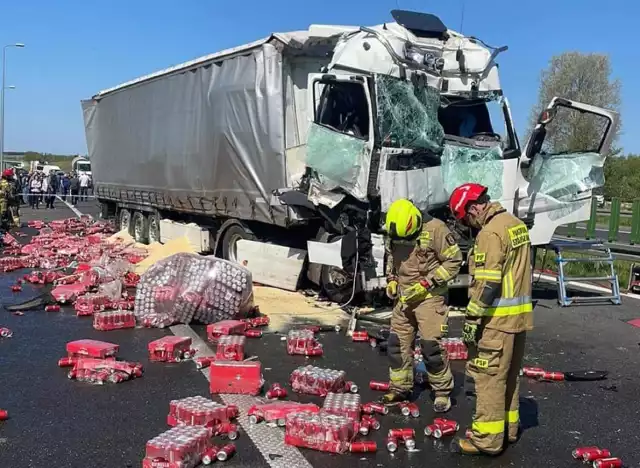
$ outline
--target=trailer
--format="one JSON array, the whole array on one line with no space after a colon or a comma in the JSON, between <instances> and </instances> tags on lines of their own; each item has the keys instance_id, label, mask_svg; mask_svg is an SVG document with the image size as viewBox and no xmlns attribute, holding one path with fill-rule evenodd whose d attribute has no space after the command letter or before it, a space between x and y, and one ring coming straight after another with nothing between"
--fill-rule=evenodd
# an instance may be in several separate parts
<instances>
[{"instance_id":1,"label":"trailer","mask_svg":"<svg viewBox=\"0 0 640 468\"><path fill-rule=\"evenodd\" d=\"M155 242L186 234L196 248L248 266L257 282L295 289L303 274L335 301L344 302L360 290L379 290L386 285L384 215L393 200L408 197L422 210L450 223L463 248L470 235L450 221L446 206L451 189L464 182L487 184L490 196L527 223L533 245L547 245L558 226L589 219L593 189L604 185L603 166L619 117L615 112L556 97L542 114L527 144L521 149L506 95L502 89L496 59L507 47L493 48L478 39L449 30L435 15L393 9L391 21L373 27L313 25L306 31L278 33L252 43L202 57L100 92L82 103L86 133L96 194L105 217L113 217L140 242ZM566 124L579 124L591 135L585 147L562 148L557 137ZM451 287L465 287L464 274L451 283Z\"/></svg>"}]
</instances>

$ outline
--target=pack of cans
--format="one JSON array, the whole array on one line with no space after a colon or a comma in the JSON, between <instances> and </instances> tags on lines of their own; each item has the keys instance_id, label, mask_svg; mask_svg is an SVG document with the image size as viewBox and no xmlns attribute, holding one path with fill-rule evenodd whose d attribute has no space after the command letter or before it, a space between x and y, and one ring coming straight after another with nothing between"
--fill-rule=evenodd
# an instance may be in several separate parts
<instances>
[{"instance_id":1,"label":"pack of cans","mask_svg":"<svg viewBox=\"0 0 640 468\"><path fill-rule=\"evenodd\" d=\"M200 464L202 457L213 445L209 436L209 432L205 427L199 426L177 426L153 438L146 443L146 455L143 461L143 468L193 468Z\"/></svg>"},{"instance_id":2,"label":"pack of cans","mask_svg":"<svg viewBox=\"0 0 640 468\"><path fill-rule=\"evenodd\" d=\"M21 258L15 257L4 257L0 259L0 270L4 272L9 272L17 270L23 268L23 262Z\"/></svg>"},{"instance_id":3,"label":"pack of cans","mask_svg":"<svg viewBox=\"0 0 640 468\"><path fill-rule=\"evenodd\" d=\"M137 288L134 312L143 321L148 315L155 318L148 323L189 323L193 320L208 324L230 319L241 318L252 310L252 281L250 271L238 264L217 258L185 253L178 253L156 263L140 278Z\"/></svg>"},{"instance_id":4,"label":"pack of cans","mask_svg":"<svg viewBox=\"0 0 640 468\"><path fill-rule=\"evenodd\" d=\"M244 349L246 341L245 336L237 335L226 335L219 337L217 342L216 357L217 360L242 361L244 358Z\"/></svg>"},{"instance_id":5,"label":"pack of cans","mask_svg":"<svg viewBox=\"0 0 640 468\"><path fill-rule=\"evenodd\" d=\"M238 407L233 405L223 405L201 396L194 396L171 401L169 407L169 413L167 418L167 422L170 426L185 425L199 425L201 426L231 422L231 420L237 418L239 414Z\"/></svg>"},{"instance_id":6,"label":"pack of cans","mask_svg":"<svg viewBox=\"0 0 640 468\"><path fill-rule=\"evenodd\" d=\"M261 370L262 370L261 363L257 361L212 361L209 368L210 376L210 392L213 394L234 394L257 395L261 392L264 382Z\"/></svg>"},{"instance_id":7,"label":"pack of cans","mask_svg":"<svg viewBox=\"0 0 640 468\"><path fill-rule=\"evenodd\" d=\"M256 317L244 319L243 320L246 324L247 322L248 327L253 328L268 326L270 322L269 316L263 316Z\"/></svg>"},{"instance_id":8,"label":"pack of cans","mask_svg":"<svg viewBox=\"0 0 640 468\"><path fill-rule=\"evenodd\" d=\"M68 357L86 357L102 359L109 358L115 358L116 355L119 349L119 345L107 342L97 340L85 339L67 342L66 349Z\"/></svg>"},{"instance_id":9,"label":"pack of cans","mask_svg":"<svg viewBox=\"0 0 640 468\"><path fill-rule=\"evenodd\" d=\"M143 370L142 364L123 361L118 361L114 359L77 358L73 364L73 368L69 371L68 375L69 379L95 384L114 383L118 383L138 377L142 376Z\"/></svg>"},{"instance_id":10,"label":"pack of cans","mask_svg":"<svg viewBox=\"0 0 640 468\"><path fill-rule=\"evenodd\" d=\"M308 448L316 450L334 453L343 453L347 451L356 434L355 426L352 420L342 416L327 414L294 413L287 415L286 420L285 443L289 445Z\"/></svg>"},{"instance_id":11,"label":"pack of cans","mask_svg":"<svg viewBox=\"0 0 640 468\"><path fill-rule=\"evenodd\" d=\"M286 417L290 414L306 413L311 414L316 414L320 412L320 408L316 405L311 403L302 403L290 401L278 401L269 403L254 405L248 409L247 415L251 424L256 424L263 421L269 423L274 422L281 426L286 425Z\"/></svg>"},{"instance_id":12,"label":"pack of cans","mask_svg":"<svg viewBox=\"0 0 640 468\"><path fill-rule=\"evenodd\" d=\"M466 344L462 340L462 338L443 338L441 341L441 346L446 352L449 360L467 360L468 356L468 350Z\"/></svg>"},{"instance_id":13,"label":"pack of cans","mask_svg":"<svg viewBox=\"0 0 640 468\"><path fill-rule=\"evenodd\" d=\"M134 312L130 311L117 310L115 311L96 312L93 317L93 328L97 330L105 331L121 329L134 328L136 325Z\"/></svg>"},{"instance_id":14,"label":"pack of cans","mask_svg":"<svg viewBox=\"0 0 640 468\"><path fill-rule=\"evenodd\" d=\"M92 315L96 312L104 311L106 307L110 302L109 298L107 296L99 294L86 294L77 298L74 304L74 308L76 311L77 316L87 316Z\"/></svg>"},{"instance_id":15,"label":"pack of cans","mask_svg":"<svg viewBox=\"0 0 640 468\"><path fill-rule=\"evenodd\" d=\"M337 393L329 392L325 398L322 409L323 413L343 416L354 421L359 421L361 416L361 400L360 395L349 393Z\"/></svg>"},{"instance_id":16,"label":"pack of cans","mask_svg":"<svg viewBox=\"0 0 640 468\"><path fill-rule=\"evenodd\" d=\"M153 341L148 344L149 357L151 361L160 362L179 362L186 359L190 359L195 354L195 350L191 350L192 339L188 337L174 336L166 336Z\"/></svg>"},{"instance_id":17,"label":"pack of cans","mask_svg":"<svg viewBox=\"0 0 640 468\"><path fill-rule=\"evenodd\" d=\"M290 383L294 392L307 394L325 396L330 392L341 393L347 391L346 386L346 374L344 371L320 368L309 365L308 366L300 367L293 371L290 377Z\"/></svg>"},{"instance_id":18,"label":"pack of cans","mask_svg":"<svg viewBox=\"0 0 640 468\"><path fill-rule=\"evenodd\" d=\"M287 351L289 355L321 356L323 353L323 347L317 340L313 331L305 329L299 330L289 330L287 337Z\"/></svg>"},{"instance_id":19,"label":"pack of cans","mask_svg":"<svg viewBox=\"0 0 640 468\"><path fill-rule=\"evenodd\" d=\"M209 341L216 342L221 336L232 335L243 335L247 329L247 323L241 320L224 320L207 325L207 336Z\"/></svg>"}]
</instances>

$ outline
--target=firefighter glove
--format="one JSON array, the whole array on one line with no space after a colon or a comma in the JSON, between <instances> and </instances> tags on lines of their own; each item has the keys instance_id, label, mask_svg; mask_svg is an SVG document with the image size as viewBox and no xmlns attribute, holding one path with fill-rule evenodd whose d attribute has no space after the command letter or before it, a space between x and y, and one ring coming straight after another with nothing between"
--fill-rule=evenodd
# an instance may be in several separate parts
<instances>
[{"instance_id":1,"label":"firefighter glove","mask_svg":"<svg viewBox=\"0 0 640 468\"><path fill-rule=\"evenodd\" d=\"M468 345L476 346L478 341L478 328L480 324L480 320L479 319L467 316L464 324L462 336L463 342Z\"/></svg>"},{"instance_id":2,"label":"firefighter glove","mask_svg":"<svg viewBox=\"0 0 640 468\"><path fill-rule=\"evenodd\" d=\"M398 289L398 282L394 279L392 279L388 281L386 289L386 294L388 298L393 300L397 297Z\"/></svg>"},{"instance_id":3,"label":"firefighter glove","mask_svg":"<svg viewBox=\"0 0 640 468\"><path fill-rule=\"evenodd\" d=\"M422 301L427 298L429 289L433 286L425 279L421 280L421 281L406 289L400 299L400 302L405 304L409 303L418 302Z\"/></svg>"}]
</instances>

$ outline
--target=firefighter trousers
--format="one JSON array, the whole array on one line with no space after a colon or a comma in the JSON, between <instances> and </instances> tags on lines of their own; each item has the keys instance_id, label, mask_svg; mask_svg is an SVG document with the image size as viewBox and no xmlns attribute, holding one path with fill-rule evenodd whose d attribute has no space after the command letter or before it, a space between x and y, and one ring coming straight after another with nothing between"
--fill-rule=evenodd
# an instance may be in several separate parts
<instances>
[{"instance_id":1,"label":"firefighter trousers","mask_svg":"<svg viewBox=\"0 0 640 468\"><path fill-rule=\"evenodd\" d=\"M447 307L442 296L433 296L416 305L406 306L398 302L393 310L391 320L391 332L388 343L388 353L390 361L390 381L392 390L404 392L412 390L414 385L413 365L414 359L414 346L417 332L419 331L424 362L427 370L428 381L436 396L448 396L454 388L454 382L446 353L441 347L439 341L447 323Z\"/></svg>"},{"instance_id":2,"label":"firefighter trousers","mask_svg":"<svg viewBox=\"0 0 640 468\"><path fill-rule=\"evenodd\" d=\"M510 333L484 328L478 343L476 357L467 362L467 372L475 380L476 405L473 417L471 442L482 451L493 454L503 451L505 431L511 439L517 438L519 425L519 375L524 355L526 332Z\"/></svg>"}]
</instances>

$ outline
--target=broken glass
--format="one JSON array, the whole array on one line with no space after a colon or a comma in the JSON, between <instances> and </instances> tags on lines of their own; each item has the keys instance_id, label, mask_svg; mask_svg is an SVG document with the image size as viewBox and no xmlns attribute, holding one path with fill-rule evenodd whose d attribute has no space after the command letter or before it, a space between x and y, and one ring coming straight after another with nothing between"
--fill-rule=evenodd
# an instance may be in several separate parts
<instances>
[{"instance_id":1,"label":"broken glass","mask_svg":"<svg viewBox=\"0 0 640 468\"><path fill-rule=\"evenodd\" d=\"M468 182L478 183L488 187L488 193L492 199L497 200L503 196L503 174L502 149L498 146L483 148L477 148L447 144L446 143L441 157L442 163L442 173L445 190L449 194L458 186Z\"/></svg>"},{"instance_id":2,"label":"broken glass","mask_svg":"<svg viewBox=\"0 0 640 468\"><path fill-rule=\"evenodd\" d=\"M443 128L438 121L438 109L440 105L440 96L438 90L423 83L405 81L386 75L376 75L378 126L382 141L390 140L395 147L426 149L437 153L441 153L444 134Z\"/></svg>"},{"instance_id":3,"label":"broken glass","mask_svg":"<svg viewBox=\"0 0 640 468\"><path fill-rule=\"evenodd\" d=\"M574 153L549 155L539 154L534 157L528 174L532 191L542 193L560 201L571 201L580 193L599 187L604 186L604 159L600 154L593 152L586 153Z\"/></svg>"},{"instance_id":4,"label":"broken glass","mask_svg":"<svg viewBox=\"0 0 640 468\"><path fill-rule=\"evenodd\" d=\"M330 130L320 125L312 123L308 135L307 144L306 165L316 171L318 180L324 189L329 190L340 187L350 192L356 185L361 168L366 164L365 158L366 152L366 141L349 135ZM354 196L360 196L356 192Z\"/></svg>"}]
</instances>

